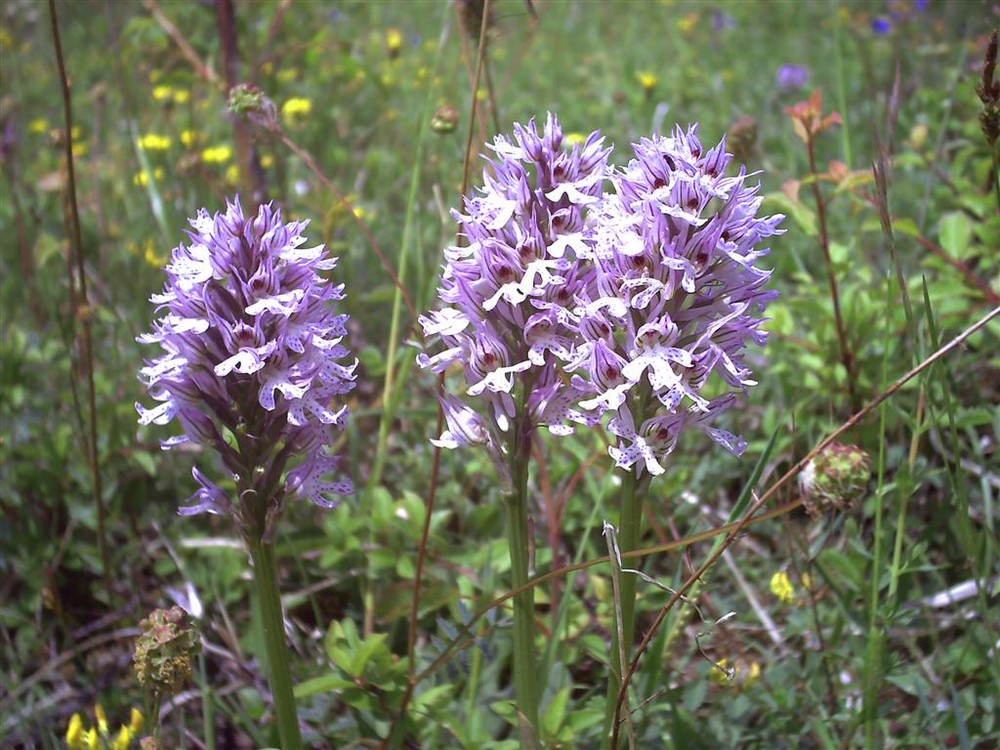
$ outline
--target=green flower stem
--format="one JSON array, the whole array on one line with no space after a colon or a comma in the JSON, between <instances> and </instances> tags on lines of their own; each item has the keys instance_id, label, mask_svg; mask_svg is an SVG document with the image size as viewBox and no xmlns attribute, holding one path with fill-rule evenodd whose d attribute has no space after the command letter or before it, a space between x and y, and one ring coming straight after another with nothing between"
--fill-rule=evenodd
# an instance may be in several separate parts
<instances>
[{"instance_id":1,"label":"green flower stem","mask_svg":"<svg viewBox=\"0 0 1000 750\"><path fill-rule=\"evenodd\" d=\"M517 419L512 427L511 453L509 458L512 470L512 490L506 497L508 536L512 573L512 587L516 589L526 585L529 579L529 545L527 495L528 465L530 456L529 436L523 433L523 427ZM539 694L537 688L538 679L534 654L534 588L527 588L513 598L514 640L513 644L515 693L518 709L524 720L531 727L532 733L537 734Z\"/></svg>"},{"instance_id":2,"label":"green flower stem","mask_svg":"<svg viewBox=\"0 0 1000 750\"><path fill-rule=\"evenodd\" d=\"M285 639L281 603L276 578L274 542L264 542L254 534L249 541L250 550L254 565L254 573L263 628L269 680L274 701L282 750L302 750L303 746L293 692L287 645Z\"/></svg>"},{"instance_id":3,"label":"green flower stem","mask_svg":"<svg viewBox=\"0 0 1000 750\"><path fill-rule=\"evenodd\" d=\"M617 625L613 624L610 656L612 668L609 674L602 746L605 750L611 747L611 733L618 693L621 685L621 677L627 669L634 640L636 578L632 573L620 577L622 635L621 642L625 648L620 647ZM620 499L618 542L619 550L623 553L637 549L640 536L643 497L639 489L640 481L634 469L623 471ZM621 659L621 653L625 654L625 664Z\"/></svg>"}]
</instances>

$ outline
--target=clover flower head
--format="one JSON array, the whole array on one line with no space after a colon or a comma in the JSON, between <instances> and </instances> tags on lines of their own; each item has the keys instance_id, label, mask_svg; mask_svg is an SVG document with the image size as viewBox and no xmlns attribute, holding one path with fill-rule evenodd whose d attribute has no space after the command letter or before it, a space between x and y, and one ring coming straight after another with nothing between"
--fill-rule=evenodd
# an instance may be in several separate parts
<instances>
[{"instance_id":1,"label":"clover flower head","mask_svg":"<svg viewBox=\"0 0 1000 750\"><path fill-rule=\"evenodd\" d=\"M729 433L714 427L712 422L755 382L745 358L746 345L764 343L763 310L775 292L763 289L771 274L755 264L768 250L758 248L759 242L782 231L777 227L783 216L756 217L762 201L743 167L734 175L727 174L729 159L724 142L704 150L694 126L686 131L677 128L670 136L644 139L634 147L635 159L610 178L615 191L595 210L594 281L578 298L576 313L579 346L567 368L576 371L572 383L587 395L580 406L614 414L608 428L619 440L609 451L619 467L662 474L662 459L672 450L683 427L694 426L731 451L740 454L745 443ZM702 393L711 378L716 384L712 390L723 394L711 399Z\"/></svg>"},{"instance_id":2,"label":"clover flower head","mask_svg":"<svg viewBox=\"0 0 1000 750\"><path fill-rule=\"evenodd\" d=\"M348 316L335 313L334 304L343 297L343 287L332 284L324 275L337 263L322 246L306 247L305 222L283 222L279 210L266 204L248 218L237 199L213 216L203 209L191 223L190 242L173 249L164 291L150 298L163 314L138 342L159 345L164 352L140 369L140 377L157 405L148 409L136 403L140 425L180 423L181 433L162 442L165 450L190 442L216 450L239 489L240 503L232 503L226 493L195 467L194 475L200 487L181 514L234 511L243 528L279 507L287 494L301 495L326 508L336 504L329 496L351 493L350 481L326 479L338 462L331 450L335 431L344 428L348 408L334 403L353 388L355 364L344 363L349 354L342 341ZM295 455L304 458L294 469L288 465Z\"/></svg>"},{"instance_id":3,"label":"clover flower head","mask_svg":"<svg viewBox=\"0 0 1000 750\"><path fill-rule=\"evenodd\" d=\"M590 280L576 265L579 258L589 256L592 233L586 222L586 213L601 200L609 153L599 132L592 133L581 143L564 144L559 121L550 114L540 132L534 121L514 127L513 137L498 136L490 147L495 155L484 172L482 189L465 198L464 213L454 212L467 244L448 247L438 294L445 306L420 318L426 338L438 337L443 350L434 355L420 354L418 364L439 373L458 363L464 367L468 395L487 401L490 426L505 432L517 414L514 394L518 383L527 390L528 419L546 424L559 434L568 431L567 421L593 424L593 420L571 404L580 396L566 381L555 376L558 363L573 356L571 309L578 294ZM451 427L437 444L454 448L456 431Z\"/></svg>"}]
</instances>

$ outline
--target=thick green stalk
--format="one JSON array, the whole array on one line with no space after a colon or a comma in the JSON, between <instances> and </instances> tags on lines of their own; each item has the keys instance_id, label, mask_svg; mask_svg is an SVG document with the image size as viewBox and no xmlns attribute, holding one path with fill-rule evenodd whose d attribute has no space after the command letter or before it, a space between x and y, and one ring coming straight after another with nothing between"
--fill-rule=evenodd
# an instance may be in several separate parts
<instances>
[{"instance_id":1,"label":"thick green stalk","mask_svg":"<svg viewBox=\"0 0 1000 750\"><path fill-rule=\"evenodd\" d=\"M262 623L269 681L274 701L282 750L302 750L303 746L298 720L289 665L287 645L285 639L281 603L276 578L274 543L263 541L254 534L249 541L250 550L254 565L254 574Z\"/></svg>"},{"instance_id":2,"label":"thick green stalk","mask_svg":"<svg viewBox=\"0 0 1000 750\"><path fill-rule=\"evenodd\" d=\"M617 623L613 624L610 657L612 667L609 674L602 746L606 750L611 747L611 733L621 678L628 666L634 640L636 579L633 574L620 576L620 586L621 638L619 638ZM638 490L639 480L634 469L623 471L620 499L618 539L619 550L623 553L631 551L638 547L642 517L642 495ZM620 656L623 652L626 658L623 664Z\"/></svg>"},{"instance_id":3,"label":"thick green stalk","mask_svg":"<svg viewBox=\"0 0 1000 750\"><path fill-rule=\"evenodd\" d=\"M511 449L509 457L512 471L512 490L506 497L508 536L512 575L512 588L516 589L526 585L529 579L529 547L527 485L530 448L520 420L516 420L512 426ZM539 695L534 652L534 589L530 587L513 597L513 612L514 620L513 645L515 694L518 710L531 729L531 733L537 736Z\"/></svg>"}]
</instances>

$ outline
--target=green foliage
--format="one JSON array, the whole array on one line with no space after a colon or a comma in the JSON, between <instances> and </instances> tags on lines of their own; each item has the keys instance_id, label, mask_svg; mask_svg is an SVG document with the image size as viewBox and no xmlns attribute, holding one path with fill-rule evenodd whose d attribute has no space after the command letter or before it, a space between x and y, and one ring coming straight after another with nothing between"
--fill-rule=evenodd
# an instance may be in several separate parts
<instances>
[{"instance_id":1,"label":"green foliage","mask_svg":"<svg viewBox=\"0 0 1000 750\"><path fill-rule=\"evenodd\" d=\"M134 405L143 390L134 376L148 352L134 340L153 314L147 297L162 286L162 266L198 206L217 207L240 183L233 123L225 112L220 42L212 3L159 3L170 29L141 3L57 3L73 89L75 162L89 298L75 308L69 280L62 123L45 5L18 1L4 9L2 119L0 422L0 745L59 748L70 716L100 701L117 716L142 699L130 671L132 629L151 608L197 599L205 645L196 695L170 708L162 729L178 747L187 732L260 747L277 744L254 644L245 549L227 518L177 519L175 509L193 490L190 453L159 451L160 430L136 427ZM500 128L555 110L568 131L605 130L617 160L654 124L700 120L704 141L714 143L741 114L756 119L758 139L744 158L760 175L766 210L788 216L770 257L780 298L768 309L770 338L755 369L761 382L729 426L750 442L742 461L685 434L666 475L648 491L642 546L662 545L724 525L762 454L758 496L852 414L851 391L863 405L999 304L1000 226L991 155L979 129L976 92L990 2L904 4L887 37L871 33L872 3L719 3L734 25L715 28L715 8L693 3L532 3L497 0L490 29L489 66ZM351 347L361 360L343 462L362 489L379 461L378 480L331 512L291 502L280 525L277 552L303 730L309 747L347 747L376 739L394 747L520 747L510 667L509 573L500 491L487 456L469 451L442 454L432 510L427 508L436 425L435 380L411 369L417 329L351 212L362 219L403 280L418 312L432 304L442 248L454 240L447 208L458 205L475 57L450 4L236 3L243 74L276 103L282 127L351 201L349 209L276 136L258 132L252 140L269 195L342 258L334 273L347 287ZM990 747L1000 741L997 554L1000 327L995 319L855 424L844 438L872 456L875 475L856 511L814 518L788 505L800 497L793 479L765 505L776 515L752 526L690 593L705 619L682 603L663 622L633 681L631 726L638 747ZM551 749L599 745L613 607L608 566L596 564L546 579L536 587L542 744ZM617 489L601 432L581 431L571 439L544 439L529 485L537 575L602 556L601 519L616 517ZM816 86L844 121L816 139L816 175L785 111ZM715 536L627 562L675 590L715 547ZM98 455L90 462L81 315L92 323ZM102 476L113 591L104 586L91 466ZM854 376L845 368L820 236L826 234ZM471 185L483 166L477 154L495 126L487 96L472 129ZM670 595L640 580L637 618L643 634ZM773 81L780 64L808 65L810 88L781 92ZM891 167L885 206L869 166L883 154ZM431 129L432 112L446 104L459 113L454 131ZM768 587L775 572L786 571L794 594L783 602ZM410 663L410 612L420 563L422 572ZM887 107L897 61L902 95Z\"/></svg>"}]
</instances>

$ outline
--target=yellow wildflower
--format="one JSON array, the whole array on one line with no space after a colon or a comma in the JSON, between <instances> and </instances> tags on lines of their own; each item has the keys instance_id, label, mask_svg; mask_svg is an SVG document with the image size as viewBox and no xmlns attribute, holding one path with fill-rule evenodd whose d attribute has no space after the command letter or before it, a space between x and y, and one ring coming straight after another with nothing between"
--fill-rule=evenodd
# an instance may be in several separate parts
<instances>
[{"instance_id":1,"label":"yellow wildflower","mask_svg":"<svg viewBox=\"0 0 1000 750\"><path fill-rule=\"evenodd\" d=\"M43 118L37 118L30 121L28 128L29 132L37 134L43 134L49 131L49 124L47 120Z\"/></svg>"},{"instance_id":2,"label":"yellow wildflower","mask_svg":"<svg viewBox=\"0 0 1000 750\"><path fill-rule=\"evenodd\" d=\"M97 722L97 726L100 734L106 736L108 733L108 722L103 707L99 704L94 706L94 711Z\"/></svg>"},{"instance_id":3,"label":"yellow wildflower","mask_svg":"<svg viewBox=\"0 0 1000 750\"><path fill-rule=\"evenodd\" d=\"M79 713L74 713L70 720L65 737L69 750L83 750L83 727L82 718Z\"/></svg>"},{"instance_id":4,"label":"yellow wildflower","mask_svg":"<svg viewBox=\"0 0 1000 750\"><path fill-rule=\"evenodd\" d=\"M395 28L391 28L386 31L386 45L391 57L394 57L398 55L401 49L403 40L401 32Z\"/></svg>"},{"instance_id":5,"label":"yellow wildflower","mask_svg":"<svg viewBox=\"0 0 1000 750\"><path fill-rule=\"evenodd\" d=\"M715 662L709 673L709 679L714 683L722 685L728 684L735 674L735 670L729 666L729 662L727 658L723 658Z\"/></svg>"},{"instance_id":6,"label":"yellow wildflower","mask_svg":"<svg viewBox=\"0 0 1000 750\"><path fill-rule=\"evenodd\" d=\"M202 160L207 163L224 163L230 160L232 156L232 150L230 146L226 145L219 145L206 148L202 151L201 156Z\"/></svg>"},{"instance_id":7,"label":"yellow wildflower","mask_svg":"<svg viewBox=\"0 0 1000 750\"><path fill-rule=\"evenodd\" d=\"M812 591L814 588L816 583L808 572L804 572L800 577L800 581L805 589L808 591Z\"/></svg>"},{"instance_id":8,"label":"yellow wildflower","mask_svg":"<svg viewBox=\"0 0 1000 750\"><path fill-rule=\"evenodd\" d=\"M131 738L131 732L128 726L122 725L119 732L112 742L111 746L112 750L128 750Z\"/></svg>"},{"instance_id":9,"label":"yellow wildflower","mask_svg":"<svg viewBox=\"0 0 1000 750\"><path fill-rule=\"evenodd\" d=\"M140 186L145 186L149 184L149 175L147 171L143 170L133 175L133 184ZM163 179L165 173L163 167L156 167L152 170L152 174L155 181L159 181Z\"/></svg>"},{"instance_id":10,"label":"yellow wildflower","mask_svg":"<svg viewBox=\"0 0 1000 750\"><path fill-rule=\"evenodd\" d=\"M677 21L677 28L684 34L688 34L692 32L697 25L699 20L699 14L695 12L691 12Z\"/></svg>"},{"instance_id":11,"label":"yellow wildflower","mask_svg":"<svg viewBox=\"0 0 1000 750\"><path fill-rule=\"evenodd\" d=\"M770 578L770 590L782 603L789 604L795 602L795 595L794 588L787 573L783 571L778 571Z\"/></svg>"},{"instance_id":12,"label":"yellow wildflower","mask_svg":"<svg viewBox=\"0 0 1000 750\"><path fill-rule=\"evenodd\" d=\"M709 675L709 679L717 684L726 685L736 690L740 691L748 689L760 678L761 668L758 662L744 658L738 658L731 665L726 657L716 662Z\"/></svg>"},{"instance_id":13,"label":"yellow wildflower","mask_svg":"<svg viewBox=\"0 0 1000 750\"><path fill-rule=\"evenodd\" d=\"M78 142L74 142L71 148L72 154L75 158L79 158L84 156L87 152L88 148L85 143Z\"/></svg>"},{"instance_id":14,"label":"yellow wildflower","mask_svg":"<svg viewBox=\"0 0 1000 750\"><path fill-rule=\"evenodd\" d=\"M274 164L274 159L273 155L269 154L265 154L260 157L260 163L262 168L267 169L271 168Z\"/></svg>"},{"instance_id":15,"label":"yellow wildflower","mask_svg":"<svg viewBox=\"0 0 1000 750\"><path fill-rule=\"evenodd\" d=\"M282 105L281 112L282 116L286 122L290 124L296 122L299 116L305 116L311 113L312 107L311 100L301 97L294 97L289 99Z\"/></svg>"},{"instance_id":16,"label":"yellow wildflower","mask_svg":"<svg viewBox=\"0 0 1000 750\"><path fill-rule=\"evenodd\" d=\"M153 88L152 93L154 100L159 101L165 101L173 98L174 94L174 90L173 87L166 85L158 85Z\"/></svg>"},{"instance_id":17,"label":"yellow wildflower","mask_svg":"<svg viewBox=\"0 0 1000 750\"><path fill-rule=\"evenodd\" d=\"M289 83L295 81L298 77L299 72L298 72L297 68L291 67L287 68L283 68L278 71L276 75L277 80L282 83ZM265 63L266 66L269 63Z\"/></svg>"},{"instance_id":18,"label":"yellow wildflower","mask_svg":"<svg viewBox=\"0 0 1000 750\"><path fill-rule=\"evenodd\" d=\"M134 734L138 734L142 729L144 722L144 718L141 712L137 709L133 707L130 712L129 730Z\"/></svg>"},{"instance_id":19,"label":"yellow wildflower","mask_svg":"<svg viewBox=\"0 0 1000 750\"><path fill-rule=\"evenodd\" d=\"M225 174L225 179L229 182L236 185L239 181L240 172L238 167L235 165L231 165L226 168Z\"/></svg>"},{"instance_id":20,"label":"yellow wildflower","mask_svg":"<svg viewBox=\"0 0 1000 750\"><path fill-rule=\"evenodd\" d=\"M184 129L180 135L180 142L187 148L191 148L198 138L198 133L191 129Z\"/></svg>"},{"instance_id":21,"label":"yellow wildflower","mask_svg":"<svg viewBox=\"0 0 1000 750\"><path fill-rule=\"evenodd\" d=\"M646 93L651 93L658 83L658 79L656 75L647 71L641 71L636 73L636 78Z\"/></svg>"},{"instance_id":22,"label":"yellow wildflower","mask_svg":"<svg viewBox=\"0 0 1000 750\"><path fill-rule=\"evenodd\" d=\"M72 140L76 140L82 137L82 130L77 126L73 126L71 130L71 136Z\"/></svg>"},{"instance_id":23,"label":"yellow wildflower","mask_svg":"<svg viewBox=\"0 0 1000 750\"><path fill-rule=\"evenodd\" d=\"M177 90L173 95L173 101L178 104L182 104L187 103L190 99L190 91L185 89Z\"/></svg>"},{"instance_id":24,"label":"yellow wildflower","mask_svg":"<svg viewBox=\"0 0 1000 750\"><path fill-rule=\"evenodd\" d=\"M577 132L570 132L565 135L563 139L564 144L570 147L577 145L583 145L586 141L586 137L584 134Z\"/></svg>"},{"instance_id":25,"label":"yellow wildflower","mask_svg":"<svg viewBox=\"0 0 1000 750\"><path fill-rule=\"evenodd\" d=\"M154 244L152 239L147 239L144 244L144 260L151 266L155 268L162 268L168 260L166 256L156 253ZM140 715L140 727L141 725L141 713Z\"/></svg>"},{"instance_id":26,"label":"yellow wildflower","mask_svg":"<svg viewBox=\"0 0 1000 750\"><path fill-rule=\"evenodd\" d=\"M93 727L83 734L83 746L84 750L100 750L99 738L97 729Z\"/></svg>"},{"instance_id":27,"label":"yellow wildflower","mask_svg":"<svg viewBox=\"0 0 1000 750\"><path fill-rule=\"evenodd\" d=\"M929 133L928 126L923 123L917 123L911 130L906 143L912 148L919 151L925 145Z\"/></svg>"},{"instance_id":28,"label":"yellow wildflower","mask_svg":"<svg viewBox=\"0 0 1000 750\"><path fill-rule=\"evenodd\" d=\"M748 665L745 666L742 672L742 688L745 689L750 687L759 679L761 672L761 668L759 663L755 661L751 661Z\"/></svg>"},{"instance_id":29,"label":"yellow wildflower","mask_svg":"<svg viewBox=\"0 0 1000 750\"><path fill-rule=\"evenodd\" d=\"M149 133L140 137L138 142L140 147L148 151L160 151L169 149L172 143L172 141L170 137L153 133Z\"/></svg>"}]
</instances>

